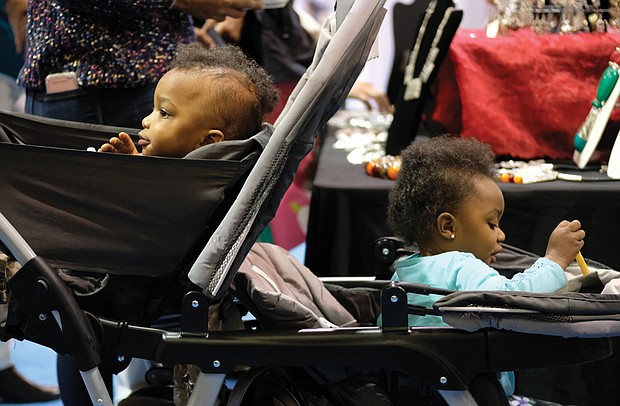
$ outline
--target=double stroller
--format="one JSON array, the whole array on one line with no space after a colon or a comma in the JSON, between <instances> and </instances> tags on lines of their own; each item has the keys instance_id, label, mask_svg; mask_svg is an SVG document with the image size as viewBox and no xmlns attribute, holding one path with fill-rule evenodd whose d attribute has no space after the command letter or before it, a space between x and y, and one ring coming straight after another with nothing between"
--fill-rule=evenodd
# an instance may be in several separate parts
<instances>
[{"instance_id":1,"label":"double stroller","mask_svg":"<svg viewBox=\"0 0 620 406\"><path fill-rule=\"evenodd\" d=\"M431 311L443 315L455 328L407 328L406 291L420 286L381 283L380 300L383 326L353 326L304 329L293 332L274 329L209 330L209 318L228 296L234 279L262 230L271 219L302 158L312 149L317 131L342 104L369 55L385 12L382 0L338 0L334 16L324 30L332 35L319 41L314 61L296 88L276 124L244 143L217 145L183 159L119 156L85 151L109 137L111 129L74 127L53 121L7 114L1 114L0 173L0 248L22 266L8 281L9 299L3 309L1 338L35 341L61 354L70 354L79 369L94 406L113 404L98 367L121 371L134 358L150 360L163 366L196 365L199 369L187 405L241 404L237 397L222 398L223 388L242 371L237 383L261 368L382 370L413 378L451 405L475 405L503 401L494 378L496 372L585 362L604 358L613 352L611 337L620 334L618 297L581 294L551 295L506 295L500 292L451 292ZM180 314L179 326L173 329L152 323L167 314Z\"/></svg>"}]
</instances>

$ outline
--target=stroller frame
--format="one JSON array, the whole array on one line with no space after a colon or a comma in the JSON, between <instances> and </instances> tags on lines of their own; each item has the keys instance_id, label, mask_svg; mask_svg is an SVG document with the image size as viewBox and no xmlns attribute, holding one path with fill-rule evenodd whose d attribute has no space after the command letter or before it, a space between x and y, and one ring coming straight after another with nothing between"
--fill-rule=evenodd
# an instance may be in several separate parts
<instances>
[{"instance_id":1,"label":"stroller frame","mask_svg":"<svg viewBox=\"0 0 620 406\"><path fill-rule=\"evenodd\" d=\"M317 57L289 100L284 112L276 122L275 131L230 209L192 266L188 276L197 287L185 295L182 305L181 330L172 332L97 316L83 310L46 260L38 256L12 224L0 212L0 241L23 267L9 282L12 297L26 316L16 325L6 327L3 338L26 339L40 343L62 354L71 353L80 370L94 405L112 406L112 402L98 370L102 356L114 356L123 364L131 357L148 359L165 364L197 364L202 370L188 405L214 405L228 373L238 366L370 366L398 371L418 378L441 395L450 405L477 405L476 401L468 389L474 380L499 371L586 362L606 357L613 350L607 337L585 339L506 331L485 328L472 332L451 328L407 328L406 292L403 286L390 285L382 295L384 326L380 327L302 330L296 333L265 331L209 331L207 325L208 305L224 297L237 269L258 235L274 214L282 195L292 180L299 161L311 149L316 131L338 109L364 64L385 13L383 9L384 0L339 0L336 15L338 30L329 42L319 43ZM523 354L523 342L527 342L527 358ZM506 353L505 347L514 346L515 352ZM562 351L564 358L557 357L553 351Z\"/></svg>"}]
</instances>

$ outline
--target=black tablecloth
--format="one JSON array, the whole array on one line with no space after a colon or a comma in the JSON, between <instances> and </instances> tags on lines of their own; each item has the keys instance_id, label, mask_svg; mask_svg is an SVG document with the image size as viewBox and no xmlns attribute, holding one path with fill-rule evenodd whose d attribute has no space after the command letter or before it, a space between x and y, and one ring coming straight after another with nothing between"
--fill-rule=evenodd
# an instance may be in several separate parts
<instances>
[{"instance_id":1,"label":"black tablecloth","mask_svg":"<svg viewBox=\"0 0 620 406\"><path fill-rule=\"evenodd\" d=\"M373 241L377 238L392 234L385 222L388 192L393 185L393 181L370 177L366 174L362 165L352 165L346 161L346 151L333 149L334 138L328 136L322 147L312 193L307 236L306 265L319 276L354 275L374 275L372 247ZM513 245L540 255L544 254L549 234L562 219L579 219L586 233L586 243L582 251L584 256L598 261L616 269L620 269L620 239L616 235L616 227L620 226L620 181L576 182L556 181L522 185L500 183L507 205L500 225L506 234L506 243Z\"/></svg>"}]
</instances>

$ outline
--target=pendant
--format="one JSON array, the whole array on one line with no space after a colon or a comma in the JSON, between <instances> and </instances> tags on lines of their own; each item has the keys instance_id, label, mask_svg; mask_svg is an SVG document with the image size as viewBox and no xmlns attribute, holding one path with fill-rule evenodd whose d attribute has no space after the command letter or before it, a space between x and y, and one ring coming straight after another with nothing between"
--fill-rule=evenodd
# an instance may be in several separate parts
<instances>
[{"instance_id":1,"label":"pendant","mask_svg":"<svg viewBox=\"0 0 620 406\"><path fill-rule=\"evenodd\" d=\"M407 81L407 83L404 94L404 100L407 101L417 99L420 97L422 85L422 80L419 78L414 78Z\"/></svg>"}]
</instances>

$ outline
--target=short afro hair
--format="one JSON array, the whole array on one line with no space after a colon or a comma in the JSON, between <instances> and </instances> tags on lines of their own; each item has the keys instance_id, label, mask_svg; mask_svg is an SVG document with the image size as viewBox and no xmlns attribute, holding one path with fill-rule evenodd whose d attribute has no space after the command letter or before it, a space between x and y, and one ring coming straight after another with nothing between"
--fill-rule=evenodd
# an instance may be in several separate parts
<instances>
[{"instance_id":1,"label":"short afro hair","mask_svg":"<svg viewBox=\"0 0 620 406\"><path fill-rule=\"evenodd\" d=\"M445 135L426 140L413 142L402 153L402 164L394 187L389 194L388 222L394 233L410 244L425 244L429 239L438 215L443 212L455 212L463 201L471 195L476 177L482 176L494 179L495 169L495 156L488 145L474 139Z\"/></svg>"},{"instance_id":2,"label":"short afro hair","mask_svg":"<svg viewBox=\"0 0 620 406\"><path fill-rule=\"evenodd\" d=\"M257 62L245 55L241 49L233 45L215 48L208 48L198 43L180 44L170 68L185 71L198 71L216 78L220 86L214 87L211 91L214 99L218 101L217 107L219 116L224 120L224 132L233 138L247 138L259 132L265 118L275 107L279 99L278 92L270 75Z\"/></svg>"}]
</instances>

